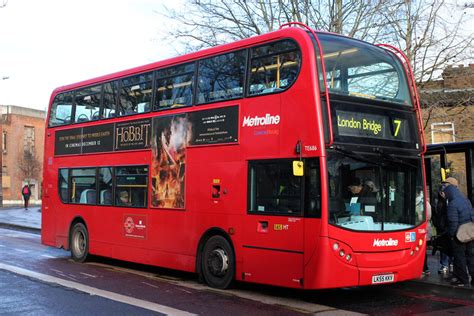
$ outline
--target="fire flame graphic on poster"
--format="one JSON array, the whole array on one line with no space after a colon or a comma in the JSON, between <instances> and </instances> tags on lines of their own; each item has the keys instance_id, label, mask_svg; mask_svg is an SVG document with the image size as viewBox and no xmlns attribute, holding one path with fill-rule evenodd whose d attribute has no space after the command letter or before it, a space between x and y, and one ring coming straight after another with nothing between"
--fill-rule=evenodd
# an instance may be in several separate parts
<instances>
[{"instance_id":1,"label":"fire flame graphic on poster","mask_svg":"<svg viewBox=\"0 0 474 316\"><path fill-rule=\"evenodd\" d=\"M152 194L151 201L153 207L174 208L184 208L184 192L185 176L186 154L186 148L189 144L192 136L192 125L188 119L187 114L155 118L153 124L152 155L152 166L151 170L152 182Z\"/></svg>"}]
</instances>

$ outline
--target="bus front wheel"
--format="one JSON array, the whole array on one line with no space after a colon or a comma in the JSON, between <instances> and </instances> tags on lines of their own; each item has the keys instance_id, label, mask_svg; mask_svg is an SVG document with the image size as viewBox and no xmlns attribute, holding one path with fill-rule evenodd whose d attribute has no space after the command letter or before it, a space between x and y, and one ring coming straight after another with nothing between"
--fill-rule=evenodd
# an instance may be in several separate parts
<instances>
[{"instance_id":1,"label":"bus front wheel","mask_svg":"<svg viewBox=\"0 0 474 316\"><path fill-rule=\"evenodd\" d=\"M235 259L233 250L230 244L224 237L218 235L210 238L205 244L202 255L202 274L207 284L211 287L221 289L229 288L234 279L235 269Z\"/></svg>"},{"instance_id":2,"label":"bus front wheel","mask_svg":"<svg viewBox=\"0 0 474 316\"><path fill-rule=\"evenodd\" d=\"M71 255L72 259L76 262L80 262L81 263L85 261L88 255L89 249L89 238L87 229L83 223L76 223L73 227L71 233L70 245Z\"/></svg>"}]
</instances>

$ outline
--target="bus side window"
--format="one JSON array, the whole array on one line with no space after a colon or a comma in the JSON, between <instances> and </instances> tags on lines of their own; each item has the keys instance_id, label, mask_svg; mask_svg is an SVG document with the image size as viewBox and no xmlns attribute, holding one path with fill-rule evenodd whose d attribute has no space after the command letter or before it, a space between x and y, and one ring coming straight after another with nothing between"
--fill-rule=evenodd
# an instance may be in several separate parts
<instances>
[{"instance_id":1,"label":"bus side window","mask_svg":"<svg viewBox=\"0 0 474 316\"><path fill-rule=\"evenodd\" d=\"M246 50L242 50L206 59L199 62L199 68L197 94L197 99L196 103L200 104L205 103L237 98L243 97L246 57Z\"/></svg>"},{"instance_id":2,"label":"bus side window","mask_svg":"<svg viewBox=\"0 0 474 316\"><path fill-rule=\"evenodd\" d=\"M149 112L152 98L152 85L153 73L146 73L123 79L121 82L119 105L119 111L118 115L122 116L139 113Z\"/></svg>"},{"instance_id":3,"label":"bus side window","mask_svg":"<svg viewBox=\"0 0 474 316\"><path fill-rule=\"evenodd\" d=\"M71 178L70 203L89 204L96 205L96 168L83 168L81 169L71 169Z\"/></svg>"},{"instance_id":4,"label":"bus side window","mask_svg":"<svg viewBox=\"0 0 474 316\"><path fill-rule=\"evenodd\" d=\"M104 168L99 168L98 177L99 175L98 182L99 187L98 189L99 195L98 199L99 203L99 205L112 205L113 203L112 192L112 185L113 181L112 180L113 178L112 167L102 167Z\"/></svg>"},{"instance_id":5,"label":"bus side window","mask_svg":"<svg viewBox=\"0 0 474 316\"><path fill-rule=\"evenodd\" d=\"M115 82L111 82L104 84L103 93L102 107L101 118L110 118L115 117L116 113L117 105L117 81L113 81Z\"/></svg>"},{"instance_id":6,"label":"bus side window","mask_svg":"<svg viewBox=\"0 0 474 316\"><path fill-rule=\"evenodd\" d=\"M66 93L60 94L55 97L53 103L51 107L51 111L49 121L49 127L61 125L70 124L73 111L73 92L68 92Z\"/></svg>"},{"instance_id":7,"label":"bus side window","mask_svg":"<svg viewBox=\"0 0 474 316\"><path fill-rule=\"evenodd\" d=\"M156 97L154 110L158 110L184 106L188 106L192 104L193 87L195 68L195 63L187 64L156 71Z\"/></svg>"},{"instance_id":8,"label":"bus side window","mask_svg":"<svg viewBox=\"0 0 474 316\"><path fill-rule=\"evenodd\" d=\"M116 177L115 196L115 202L117 206L140 207L146 207L147 203L148 173L148 167L144 166L128 166L126 167L116 167L115 170Z\"/></svg>"},{"instance_id":9,"label":"bus side window","mask_svg":"<svg viewBox=\"0 0 474 316\"><path fill-rule=\"evenodd\" d=\"M99 118L100 104L101 100L102 88L102 85L90 87L80 90L76 91L75 96L75 122L83 122L100 119Z\"/></svg>"},{"instance_id":10,"label":"bus side window","mask_svg":"<svg viewBox=\"0 0 474 316\"><path fill-rule=\"evenodd\" d=\"M250 73L248 95L252 96L282 91L291 86L296 79L300 69L301 61L301 53L297 45L292 41L288 40L284 40L267 45L255 47L251 49Z\"/></svg>"},{"instance_id":11,"label":"bus side window","mask_svg":"<svg viewBox=\"0 0 474 316\"><path fill-rule=\"evenodd\" d=\"M59 177L58 186L59 196L62 202L65 203L69 203L68 198L69 178L69 170L67 169L60 169L59 172Z\"/></svg>"}]
</instances>

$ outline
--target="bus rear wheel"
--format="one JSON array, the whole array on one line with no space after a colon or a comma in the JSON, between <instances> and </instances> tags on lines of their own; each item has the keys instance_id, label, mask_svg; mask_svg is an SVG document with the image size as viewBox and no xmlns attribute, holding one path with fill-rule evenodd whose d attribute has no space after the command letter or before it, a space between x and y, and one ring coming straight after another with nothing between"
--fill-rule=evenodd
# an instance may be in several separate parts
<instances>
[{"instance_id":1,"label":"bus rear wheel","mask_svg":"<svg viewBox=\"0 0 474 316\"><path fill-rule=\"evenodd\" d=\"M201 258L202 258L202 274L207 284L211 287L221 289L225 289L230 287L234 279L235 271L235 258L233 250L228 241L223 236L213 236L205 244Z\"/></svg>"},{"instance_id":2,"label":"bus rear wheel","mask_svg":"<svg viewBox=\"0 0 474 316\"><path fill-rule=\"evenodd\" d=\"M89 238L87 229L83 223L76 223L73 227L71 233L70 244L71 256L74 261L80 263L84 262L87 258L89 250Z\"/></svg>"}]
</instances>

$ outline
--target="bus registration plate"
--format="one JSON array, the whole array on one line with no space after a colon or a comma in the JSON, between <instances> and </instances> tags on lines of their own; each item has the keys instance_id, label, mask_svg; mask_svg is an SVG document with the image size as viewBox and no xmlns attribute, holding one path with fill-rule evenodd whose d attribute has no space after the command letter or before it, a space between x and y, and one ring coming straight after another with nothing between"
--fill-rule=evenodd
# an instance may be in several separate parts
<instances>
[{"instance_id":1,"label":"bus registration plate","mask_svg":"<svg viewBox=\"0 0 474 316\"><path fill-rule=\"evenodd\" d=\"M376 275L372 276L372 284L389 283L394 282L394 274L385 274L383 275Z\"/></svg>"}]
</instances>

